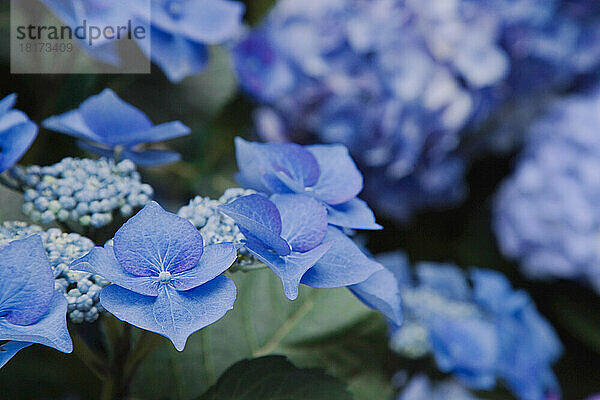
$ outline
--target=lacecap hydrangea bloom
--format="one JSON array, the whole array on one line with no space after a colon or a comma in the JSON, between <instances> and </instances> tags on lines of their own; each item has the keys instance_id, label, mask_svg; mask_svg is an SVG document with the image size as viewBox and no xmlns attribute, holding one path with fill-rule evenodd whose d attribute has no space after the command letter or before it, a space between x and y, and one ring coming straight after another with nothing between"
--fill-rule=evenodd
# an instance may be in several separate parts
<instances>
[{"instance_id":1,"label":"lacecap hydrangea bloom","mask_svg":"<svg viewBox=\"0 0 600 400\"><path fill-rule=\"evenodd\" d=\"M516 165L514 173L503 184L495 200L494 228L501 250L508 257L519 261L522 269L529 277L542 278L550 277L581 280L591 285L600 292L600 247L596 240L600 232L600 212L598 208L600 197L600 136L597 131L600 124L600 92L596 91L592 95L571 98L561 101L549 110L548 114L532 126L526 146Z\"/></svg>"},{"instance_id":2,"label":"lacecap hydrangea bloom","mask_svg":"<svg viewBox=\"0 0 600 400\"><path fill-rule=\"evenodd\" d=\"M111 160L76 159L68 157L53 165L41 167L39 166L15 167L10 170L10 175L24 192L23 212L36 223L50 224L56 221L63 222L71 222L86 227L100 228L111 223L117 211L122 217L129 217L136 210L147 204L153 196L153 189L150 185L142 183L135 166L129 159L117 163Z\"/></svg>"},{"instance_id":3,"label":"lacecap hydrangea bloom","mask_svg":"<svg viewBox=\"0 0 600 400\"><path fill-rule=\"evenodd\" d=\"M17 99L16 94L11 94L0 101L0 173L14 165L24 154L29 148L37 135L38 129L36 124L29 120L26 114L18 110L13 109Z\"/></svg>"},{"instance_id":4,"label":"lacecap hydrangea bloom","mask_svg":"<svg viewBox=\"0 0 600 400\"><path fill-rule=\"evenodd\" d=\"M158 142L190 134L190 129L179 121L175 121L154 125L142 111L119 98L111 89L106 89L99 94L92 96L86 100L76 109L57 116L53 116L44 120L42 124L45 128L66 134L77 138L81 147L93 153L109 158L121 158L128 159L141 166L153 166L171 163L180 160L180 155L174 152L162 150L142 149L142 144Z\"/></svg>"},{"instance_id":5,"label":"lacecap hydrangea bloom","mask_svg":"<svg viewBox=\"0 0 600 400\"><path fill-rule=\"evenodd\" d=\"M235 141L237 162L240 171L235 177L243 187L267 194L278 194L297 193L312 197L325 206L329 223L338 226L357 229L381 229L367 203L356 197L363 190L363 178L349 154L347 148L341 145L324 145L302 146L292 143L269 143L265 144L248 142L238 137Z\"/></svg>"},{"instance_id":6,"label":"lacecap hydrangea bloom","mask_svg":"<svg viewBox=\"0 0 600 400\"><path fill-rule=\"evenodd\" d=\"M399 219L407 219L418 209L452 205L464 196L463 174L470 157L458 146L468 129L483 121L517 90L546 89L553 80L532 78L559 76L562 83L577 74L593 71L600 58L592 38L600 25L599 19L587 15L597 15L597 7L586 1L425 0L323 1L284 0L277 3L260 26L250 32L234 49L235 66L241 85L261 106L255 113L257 132L264 140L339 143L347 145L365 176L365 197L378 211Z\"/></svg>"},{"instance_id":7,"label":"lacecap hydrangea bloom","mask_svg":"<svg viewBox=\"0 0 600 400\"><path fill-rule=\"evenodd\" d=\"M51 266L43 246L41 239L37 234L27 238L11 242L0 247L0 341L9 341L0 345L0 368L20 350L32 344L37 343L52 347L69 354L73 348L66 324L67 302L62 294L54 290L54 279Z\"/></svg>"},{"instance_id":8,"label":"lacecap hydrangea bloom","mask_svg":"<svg viewBox=\"0 0 600 400\"><path fill-rule=\"evenodd\" d=\"M382 269L381 265L371 260L337 227L328 225L326 208L321 202L310 196L303 194L275 194L268 198L260 194L252 194L238 199L226 205L220 206L220 210L235 221L244 237L244 246L253 255L268 266L281 280L286 297L294 301L298 296L300 283L317 288L332 288L346 286L362 282L375 272Z\"/></svg>"},{"instance_id":9,"label":"lacecap hydrangea bloom","mask_svg":"<svg viewBox=\"0 0 600 400\"><path fill-rule=\"evenodd\" d=\"M147 5L147 0L134 0L129 3L137 22L145 26L150 33L151 40L138 40L141 50L156 64L160 67L171 82L178 82L188 76L196 74L203 70L208 61L208 46L227 42L234 38L242 28L241 21L245 8L242 2L227 0L158 0L152 1L150 9Z\"/></svg>"},{"instance_id":10,"label":"lacecap hydrangea bloom","mask_svg":"<svg viewBox=\"0 0 600 400\"><path fill-rule=\"evenodd\" d=\"M170 339L177 350L182 351L190 334L216 321L232 308L236 297L236 288L233 282L221 274L233 264L237 256L235 247L231 242L204 246L202 236L189 221L165 211L156 202L151 202L121 227L116 233L112 244L94 248L90 253L72 263L71 269L84 271L102 276L112 283L100 291L100 302L105 309L116 317L137 327L160 334Z\"/></svg>"},{"instance_id":11,"label":"lacecap hydrangea bloom","mask_svg":"<svg viewBox=\"0 0 600 400\"><path fill-rule=\"evenodd\" d=\"M404 356L415 359L431 353L440 371L450 373L472 389L491 389L499 382L505 383L515 396L523 400L543 400L560 395L560 388L551 368L562 352L562 346L556 334L548 322L540 315L531 299L525 292L513 289L507 279L499 273L491 270L472 269L468 275L454 265L430 263L421 263L416 266L416 278L412 278L404 256L394 254L378 259L386 266L384 270L377 272L363 284L355 285L352 289L365 303L389 316L389 310L401 304L405 321L400 327L391 320L391 348ZM395 299L387 296L395 290L399 295Z\"/></svg>"}]
</instances>

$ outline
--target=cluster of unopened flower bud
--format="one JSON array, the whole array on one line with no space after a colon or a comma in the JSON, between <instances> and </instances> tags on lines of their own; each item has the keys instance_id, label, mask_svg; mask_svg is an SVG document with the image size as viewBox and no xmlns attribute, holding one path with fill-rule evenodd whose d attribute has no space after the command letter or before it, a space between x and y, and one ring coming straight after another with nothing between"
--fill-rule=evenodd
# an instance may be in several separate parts
<instances>
[{"instance_id":1,"label":"cluster of unopened flower bud","mask_svg":"<svg viewBox=\"0 0 600 400\"><path fill-rule=\"evenodd\" d=\"M71 221L82 226L103 227L112 222L114 211L119 210L120 214L125 217L132 215L135 209L142 207L149 202L153 194L152 186L141 182L140 176L132 162L127 160L116 163L111 160L102 159L98 160L66 158L51 166L39 167L40 166L16 167L11 170L11 176L25 189L23 211L35 223L49 224L56 221L63 222Z\"/></svg>"},{"instance_id":2,"label":"cluster of unopened flower bud","mask_svg":"<svg viewBox=\"0 0 600 400\"><path fill-rule=\"evenodd\" d=\"M189 204L179 209L178 215L189 220L201 233L203 237L205 245L226 242L240 243L244 238L233 220L218 210L218 206L230 203L239 197L255 193L255 191L238 188L231 188L226 190L218 200L214 200L208 197L204 197L198 196L191 200ZM254 263L255 261L245 248L239 249L238 265L242 265Z\"/></svg>"},{"instance_id":3,"label":"cluster of unopened flower bud","mask_svg":"<svg viewBox=\"0 0 600 400\"><path fill-rule=\"evenodd\" d=\"M96 320L103 309L99 302L99 291L109 283L101 277L87 273L69 270L68 266L71 262L87 253L94 247L94 243L89 239L76 233L64 233L58 229L52 228L45 231L40 226L27 224L22 222L5 222L0 227L0 246L17 239L22 239L35 234L40 234L53 269L55 280L55 289L63 293L68 300L68 314L71 321L75 323L92 322Z\"/></svg>"}]
</instances>

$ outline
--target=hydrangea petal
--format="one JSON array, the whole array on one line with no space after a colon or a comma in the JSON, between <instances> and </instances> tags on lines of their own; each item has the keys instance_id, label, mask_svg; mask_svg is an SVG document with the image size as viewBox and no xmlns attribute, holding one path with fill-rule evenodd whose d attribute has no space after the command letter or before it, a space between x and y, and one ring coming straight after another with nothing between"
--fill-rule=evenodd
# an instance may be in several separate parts
<instances>
[{"instance_id":1,"label":"hydrangea petal","mask_svg":"<svg viewBox=\"0 0 600 400\"><path fill-rule=\"evenodd\" d=\"M0 172L2 172L13 165L22 157L32 144L38 133L38 128L36 124L30 121L26 121L11 128L4 132L0 133Z\"/></svg>"},{"instance_id":2,"label":"hydrangea petal","mask_svg":"<svg viewBox=\"0 0 600 400\"><path fill-rule=\"evenodd\" d=\"M312 249L322 242L327 230L327 211L321 203L310 197L303 195L272 195L271 200L276 206L281 216L282 226L281 236L288 242L293 251L304 252Z\"/></svg>"},{"instance_id":3,"label":"hydrangea petal","mask_svg":"<svg viewBox=\"0 0 600 400\"><path fill-rule=\"evenodd\" d=\"M416 265L418 280L423 286L428 287L446 297L455 300L468 300L470 289L464 273L461 269L453 265L443 265L436 263L423 262Z\"/></svg>"},{"instance_id":4,"label":"hydrangea petal","mask_svg":"<svg viewBox=\"0 0 600 400\"><path fill-rule=\"evenodd\" d=\"M184 17L178 25L181 32L192 40L209 44L217 44L230 39L235 36L241 24L241 19L245 9L244 4L236 1L220 0L197 0L195 1L189 1L185 3Z\"/></svg>"},{"instance_id":5,"label":"hydrangea petal","mask_svg":"<svg viewBox=\"0 0 600 400\"><path fill-rule=\"evenodd\" d=\"M241 197L233 202L226 205L219 206L219 210L235 220L236 223L245 236L252 236L274 250L280 255L286 255L290 254L291 250L289 245L280 235L282 231L282 223L280 214L275 204L265 197L257 194Z\"/></svg>"},{"instance_id":6,"label":"hydrangea petal","mask_svg":"<svg viewBox=\"0 0 600 400\"><path fill-rule=\"evenodd\" d=\"M123 151L122 157L131 161L138 165L146 167L150 167L168 164L179 161L181 158L181 154L172 151L148 149L149 150L137 151L127 150Z\"/></svg>"},{"instance_id":7,"label":"hydrangea petal","mask_svg":"<svg viewBox=\"0 0 600 400\"><path fill-rule=\"evenodd\" d=\"M344 203L356 197L361 191L363 187L363 179L362 175L357 168L346 147L341 145L313 145L306 148L316 157L320 170L320 175L315 185L310 188L315 197L327 203L332 205Z\"/></svg>"},{"instance_id":8,"label":"hydrangea petal","mask_svg":"<svg viewBox=\"0 0 600 400\"><path fill-rule=\"evenodd\" d=\"M7 112L15 106L17 100L17 96L15 93L8 95L1 100L0 101L0 115L1 115Z\"/></svg>"},{"instance_id":9,"label":"hydrangea petal","mask_svg":"<svg viewBox=\"0 0 600 400\"><path fill-rule=\"evenodd\" d=\"M158 284L156 276L140 276L132 274L122 268L117 260L112 246L106 245L103 247L95 247L86 255L76 260L70 265L70 269L88 272L102 277L110 282L118 282L119 285L127 289L144 295L155 296L158 294Z\"/></svg>"},{"instance_id":10,"label":"hydrangea petal","mask_svg":"<svg viewBox=\"0 0 600 400\"><path fill-rule=\"evenodd\" d=\"M34 343L28 342L10 341L0 346L0 369L13 357L21 350L32 345Z\"/></svg>"},{"instance_id":11,"label":"hydrangea petal","mask_svg":"<svg viewBox=\"0 0 600 400\"><path fill-rule=\"evenodd\" d=\"M367 203L360 199L355 198L347 202L333 206L328 206L328 219L330 224L355 229L377 230L382 229L382 226L376 223L374 214L367 204Z\"/></svg>"},{"instance_id":12,"label":"hydrangea petal","mask_svg":"<svg viewBox=\"0 0 600 400\"><path fill-rule=\"evenodd\" d=\"M357 284L364 281L378 271L383 269L382 265L368 258L358 247L355 243L338 229L330 226L327 230L327 234L322 242L327 243L331 243L331 248L303 277L301 282L309 286L321 288L334 288Z\"/></svg>"},{"instance_id":13,"label":"hydrangea petal","mask_svg":"<svg viewBox=\"0 0 600 400\"><path fill-rule=\"evenodd\" d=\"M11 324L29 325L39 320L46 312L54 294L54 277L50 263L40 236L34 235L24 239L14 241L0 248L0 316Z\"/></svg>"},{"instance_id":14,"label":"hydrangea petal","mask_svg":"<svg viewBox=\"0 0 600 400\"><path fill-rule=\"evenodd\" d=\"M155 202L150 202L139 212L125 223L116 233L114 239L114 250L116 258L124 269L129 273L140 276L151 276L165 270L173 274L185 271L194 267L200 260L203 250L203 243L202 236L188 220L167 212Z\"/></svg>"},{"instance_id":15,"label":"hydrangea petal","mask_svg":"<svg viewBox=\"0 0 600 400\"><path fill-rule=\"evenodd\" d=\"M72 110L60 115L48 117L42 122L42 126L46 129L62 133L82 139L86 139L98 142L103 140L87 126L79 110L78 109Z\"/></svg>"},{"instance_id":16,"label":"hydrangea petal","mask_svg":"<svg viewBox=\"0 0 600 400\"><path fill-rule=\"evenodd\" d=\"M64 296L58 292L53 292L53 296L46 312L39 321L31 325L23 326L11 324L6 319L0 318L0 340L10 340L37 343L52 347L60 351L67 353L71 352L73 348L72 342L68 332L66 322L67 302Z\"/></svg>"},{"instance_id":17,"label":"hydrangea petal","mask_svg":"<svg viewBox=\"0 0 600 400\"><path fill-rule=\"evenodd\" d=\"M141 143L165 141L171 139L187 135L191 133L191 129L178 120L169 122L153 126L148 129L130 133L127 138L129 146Z\"/></svg>"},{"instance_id":18,"label":"hydrangea petal","mask_svg":"<svg viewBox=\"0 0 600 400\"><path fill-rule=\"evenodd\" d=\"M236 295L236 288L233 281L223 276L219 276L213 280L194 289L180 292L166 285L161 288L158 297L144 296L112 284L104 289L100 296L102 305L112 314L116 317L140 328L160 334L170 339L178 350L182 351L189 335L223 317L228 310L232 309Z\"/></svg>"},{"instance_id":19,"label":"hydrangea petal","mask_svg":"<svg viewBox=\"0 0 600 400\"><path fill-rule=\"evenodd\" d=\"M105 89L100 94L92 96L84 101L79 107L79 111L85 123L90 129L94 133L101 137L103 142L114 144L127 144L129 135L135 132L148 130L152 127L152 123L146 115L142 111L121 99L110 89Z\"/></svg>"},{"instance_id":20,"label":"hydrangea petal","mask_svg":"<svg viewBox=\"0 0 600 400\"><path fill-rule=\"evenodd\" d=\"M389 269L383 269L374 273L367 279L362 282L349 287L352 293L356 295L360 300L368 306L380 312L397 326L401 325L403 320L401 306L401 299L399 286L394 274Z\"/></svg>"},{"instance_id":21,"label":"hydrangea petal","mask_svg":"<svg viewBox=\"0 0 600 400\"><path fill-rule=\"evenodd\" d=\"M173 276L171 283L174 288L179 291L188 290L203 284L215 278L228 269L234 263L237 258L237 251L234 243L219 243L204 247L204 251L199 263L193 268Z\"/></svg>"}]
</instances>

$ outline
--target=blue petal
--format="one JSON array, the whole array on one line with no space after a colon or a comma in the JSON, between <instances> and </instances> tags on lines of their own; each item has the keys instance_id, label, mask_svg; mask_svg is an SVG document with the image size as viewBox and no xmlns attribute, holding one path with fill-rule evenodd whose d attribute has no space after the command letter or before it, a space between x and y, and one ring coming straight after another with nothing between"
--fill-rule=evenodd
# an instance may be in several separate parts
<instances>
[{"instance_id":1,"label":"blue petal","mask_svg":"<svg viewBox=\"0 0 600 400\"><path fill-rule=\"evenodd\" d=\"M137 165L146 167L150 167L168 164L176 162L180 160L181 156L179 153L162 150L144 150L142 151L126 150L121 154L124 159L129 159Z\"/></svg>"},{"instance_id":2,"label":"blue petal","mask_svg":"<svg viewBox=\"0 0 600 400\"><path fill-rule=\"evenodd\" d=\"M304 192L305 187L312 186L317 182L320 172L317 160L310 152L301 146L293 143L251 143L237 137L235 141L238 165L241 181L249 188L270 193Z\"/></svg>"},{"instance_id":3,"label":"blue petal","mask_svg":"<svg viewBox=\"0 0 600 400\"><path fill-rule=\"evenodd\" d=\"M17 95L15 93L8 95L0 101L0 116L6 113L11 109L13 108L16 103L17 99Z\"/></svg>"},{"instance_id":4,"label":"blue petal","mask_svg":"<svg viewBox=\"0 0 600 400\"><path fill-rule=\"evenodd\" d=\"M25 239L13 241L0 249L0 312L1 318L12 324L29 325L36 322L47 312L49 304L54 294L54 275L40 235L34 235Z\"/></svg>"},{"instance_id":5,"label":"blue petal","mask_svg":"<svg viewBox=\"0 0 600 400\"><path fill-rule=\"evenodd\" d=\"M234 263L237 258L237 251L234 243L220 243L211 245L205 247L204 251L199 263L193 268L178 274L173 275L171 282L172 286L177 290L182 291L191 289L201 285L215 278L228 269Z\"/></svg>"},{"instance_id":6,"label":"blue petal","mask_svg":"<svg viewBox=\"0 0 600 400\"><path fill-rule=\"evenodd\" d=\"M474 299L479 305L492 312L500 314L504 311L509 313L514 309L523 305L529 302L528 297L518 295L521 292L513 291L510 283L506 277L497 271L478 269L471 270L471 278L473 282L473 293ZM514 304L516 300L519 304Z\"/></svg>"},{"instance_id":7,"label":"blue petal","mask_svg":"<svg viewBox=\"0 0 600 400\"><path fill-rule=\"evenodd\" d=\"M347 202L356 197L361 191L363 187L363 179L362 175L357 168L346 147L342 145L313 145L306 148L314 155L318 162L320 170L320 175L316 184L310 188L315 197L331 205L339 204Z\"/></svg>"},{"instance_id":8,"label":"blue petal","mask_svg":"<svg viewBox=\"0 0 600 400\"><path fill-rule=\"evenodd\" d=\"M397 326L401 325L403 320L401 306L401 298L399 285L394 274L389 269L383 269L376 272L364 281L356 285L350 286L350 290L364 303L368 306L380 312Z\"/></svg>"},{"instance_id":9,"label":"blue petal","mask_svg":"<svg viewBox=\"0 0 600 400\"><path fill-rule=\"evenodd\" d=\"M149 276L156 275L161 271L168 271L173 274L185 271L194 267L200 260L203 250L203 239L198 230L187 220L164 210L158 203L152 201L133 217L126 222L116 233L114 239L114 250L116 258L124 269L132 274L140 276Z\"/></svg>"},{"instance_id":10,"label":"blue petal","mask_svg":"<svg viewBox=\"0 0 600 400\"><path fill-rule=\"evenodd\" d=\"M440 295L450 299L467 301L470 294L470 289L464 273L462 270L454 265L448 265L437 263L431 263L423 262L417 264L416 269L418 279L420 284L433 290Z\"/></svg>"},{"instance_id":11,"label":"blue petal","mask_svg":"<svg viewBox=\"0 0 600 400\"><path fill-rule=\"evenodd\" d=\"M97 275L101 276L110 282L118 285L135 292L146 295L155 296L158 294L158 281L156 276L140 276L129 273L120 265L115 256L112 245L105 245L105 247L96 247L84 256L76 260L70 265L70 269L88 272Z\"/></svg>"},{"instance_id":12,"label":"blue petal","mask_svg":"<svg viewBox=\"0 0 600 400\"><path fill-rule=\"evenodd\" d=\"M111 285L103 289L100 295L101 305L116 317L140 328L160 334L170 339L178 350L182 351L189 335L223 317L228 310L232 309L236 295L236 287L231 280L223 276L219 276L213 280L192 290L179 292L167 285L163 285L157 297L145 296L127 290L116 285Z\"/></svg>"},{"instance_id":13,"label":"blue petal","mask_svg":"<svg viewBox=\"0 0 600 400\"><path fill-rule=\"evenodd\" d=\"M90 129L86 124L79 110L76 109L57 116L52 116L46 119L42 122L42 126L46 129L55 131L82 139L90 140L96 142L101 142L104 140Z\"/></svg>"},{"instance_id":14,"label":"blue petal","mask_svg":"<svg viewBox=\"0 0 600 400\"><path fill-rule=\"evenodd\" d=\"M212 0L194 0L180 3L182 8L179 12L182 18L175 18L167 12L162 4L152 9L152 23L161 29L174 34L180 34L190 40L210 44L218 44L232 38L238 31L241 27L241 18L244 12L244 5L236 1Z\"/></svg>"},{"instance_id":15,"label":"blue petal","mask_svg":"<svg viewBox=\"0 0 600 400\"><path fill-rule=\"evenodd\" d=\"M97 95L92 96L83 102L79 107L79 111L85 123L89 128L93 132L101 138L101 142L110 145L122 145L130 143L129 137L136 132L149 130L153 125L147 116L139 109L125 102L121 99L110 89L106 89Z\"/></svg>"},{"instance_id":16,"label":"blue petal","mask_svg":"<svg viewBox=\"0 0 600 400\"><path fill-rule=\"evenodd\" d=\"M275 195L271 196L271 200L276 206L281 216L282 226L281 236L286 240L294 252L304 252L313 249L322 242L327 230L327 211L321 203L310 197L303 195L293 195Z\"/></svg>"},{"instance_id":17,"label":"blue petal","mask_svg":"<svg viewBox=\"0 0 600 400\"><path fill-rule=\"evenodd\" d=\"M0 173L11 167L13 165L22 157L32 144L37 135L38 129L37 125L32 122L28 121L12 127L6 131L0 133Z\"/></svg>"},{"instance_id":18,"label":"blue petal","mask_svg":"<svg viewBox=\"0 0 600 400\"><path fill-rule=\"evenodd\" d=\"M0 369L13 357L21 350L32 345L34 343L28 342L10 341L0 346Z\"/></svg>"},{"instance_id":19,"label":"blue petal","mask_svg":"<svg viewBox=\"0 0 600 400\"><path fill-rule=\"evenodd\" d=\"M35 324L24 326L10 324L6 319L0 318L0 340L10 340L26 342L38 343L55 348L60 351L67 353L71 352L73 348L71 339L68 332L66 322L67 302L64 296L58 292L54 292L46 313Z\"/></svg>"},{"instance_id":20,"label":"blue petal","mask_svg":"<svg viewBox=\"0 0 600 400\"><path fill-rule=\"evenodd\" d=\"M345 203L333 206L328 206L328 220L330 224L355 229L359 229L378 230L383 228L375 222L375 217L372 211L367 204L367 203L360 199L355 198Z\"/></svg>"},{"instance_id":21,"label":"blue petal","mask_svg":"<svg viewBox=\"0 0 600 400\"><path fill-rule=\"evenodd\" d=\"M256 257L264 263L279 277L282 282L286 297L291 300L295 300L298 296L298 288L303 275L330 249L331 243L324 243L310 251L303 253L294 252L287 256L282 257L275 254L258 242L250 241L246 244L246 248Z\"/></svg>"},{"instance_id":22,"label":"blue petal","mask_svg":"<svg viewBox=\"0 0 600 400\"><path fill-rule=\"evenodd\" d=\"M147 143L163 141L191 134L191 129L179 121L173 121L154 126L148 129L131 133L128 137L128 146L144 143Z\"/></svg>"},{"instance_id":23,"label":"blue petal","mask_svg":"<svg viewBox=\"0 0 600 400\"><path fill-rule=\"evenodd\" d=\"M203 44L188 40L183 36L159 29L155 26L150 27L146 26L151 33L151 40L140 40L137 42L141 50L156 64L161 68L169 80L175 83L179 82L188 76L197 74L203 70L208 61L208 52L207 47Z\"/></svg>"},{"instance_id":24,"label":"blue petal","mask_svg":"<svg viewBox=\"0 0 600 400\"><path fill-rule=\"evenodd\" d=\"M286 255L290 254L291 250L289 245L280 235L282 231L282 223L280 214L275 204L265 197L257 194L241 197L233 202L219 207L219 210L234 219L234 220L246 238L251 240L253 238L263 243L269 248L274 250L280 255Z\"/></svg>"},{"instance_id":25,"label":"blue petal","mask_svg":"<svg viewBox=\"0 0 600 400\"><path fill-rule=\"evenodd\" d=\"M335 227L329 227L323 243L331 243L331 249L306 273L302 279L302 283L312 287L325 288L334 288L357 284L364 281L378 271L383 269L382 265L368 258L357 246L353 241Z\"/></svg>"}]
</instances>

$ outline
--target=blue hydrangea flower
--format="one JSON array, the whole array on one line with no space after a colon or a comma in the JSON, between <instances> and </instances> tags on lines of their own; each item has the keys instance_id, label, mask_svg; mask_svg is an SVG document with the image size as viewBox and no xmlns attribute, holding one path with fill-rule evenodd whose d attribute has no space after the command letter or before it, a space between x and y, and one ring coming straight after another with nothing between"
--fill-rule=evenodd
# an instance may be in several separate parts
<instances>
[{"instance_id":1,"label":"blue hydrangea flower","mask_svg":"<svg viewBox=\"0 0 600 400\"><path fill-rule=\"evenodd\" d=\"M26 114L18 110L13 109L17 98L15 94L11 94L0 101L0 173L9 168L19 160L33 143L38 131L37 125L29 120Z\"/></svg>"},{"instance_id":2,"label":"blue hydrangea flower","mask_svg":"<svg viewBox=\"0 0 600 400\"><path fill-rule=\"evenodd\" d=\"M85 1L77 0L41 0L51 11L67 25L74 29L78 26L81 26L84 20L87 22L87 26L105 27L106 26L128 26L128 21L132 19L132 13L126 2L121 2L117 0L89 0ZM105 63L112 65L119 65L120 59L115 41L102 36L95 40L91 46L87 40L79 40L80 47L95 58Z\"/></svg>"},{"instance_id":3,"label":"blue hydrangea flower","mask_svg":"<svg viewBox=\"0 0 600 400\"><path fill-rule=\"evenodd\" d=\"M94 322L103 310L99 302L99 294L101 289L109 283L100 276L78 271L69 270L68 265L72 262L88 253L95 246L91 240L76 233L64 233L54 227L45 231L38 225L28 225L22 222L4 222L0 227L0 246L21 239L37 234L41 237L54 274L54 288L66 297L68 305L67 311L70 321L74 323Z\"/></svg>"},{"instance_id":4,"label":"blue hydrangea flower","mask_svg":"<svg viewBox=\"0 0 600 400\"><path fill-rule=\"evenodd\" d=\"M20 350L34 343L39 343L67 353L72 351L72 342L66 326L66 317L67 303L64 297L54 290L54 279L51 266L47 256L41 239L37 234L22 240L18 240L0 247L0 341L10 341L0 346L0 368Z\"/></svg>"},{"instance_id":5,"label":"blue hydrangea flower","mask_svg":"<svg viewBox=\"0 0 600 400\"><path fill-rule=\"evenodd\" d=\"M379 264L367 258L356 245L337 228L327 225L327 209L318 201L311 197L300 194L274 195L270 198L257 194L245 196L218 208L223 212L234 219L245 239L245 247L257 258L266 264L281 279L286 297L292 300L297 299L300 283L319 288L331 288L351 285L365 280L376 271L382 269Z\"/></svg>"},{"instance_id":6,"label":"blue hydrangea flower","mask_svg":"<svg viewBox=\"0 0 600 400\"><path fill-rule=\"evenodd\" d=\"M600 61L600 28L599 7L590 1L487 0L425 1L363 0L352 1L322 0L289 0L277 2L260 26L250 31L234 49L235 69L241 85L260 105L254 117L257 133L266 141L341 143L347 146L365 176L364 198L381 213L403 220L422 209L452 206L465 196L464 173L472 157L471 150L459 145L472 130L478 128L518 94L531 95L536 90L549 90L560 84L572 82L576 76L593 73Z\"/></svg>"},{"instance_id":7,"label":"blue hydrangea flower","mask_svg":"<svg viewBox=\"0 0 600 400\"><path fill-rule=\"evenodd\" d=\"M409 358L418 358L431 353L440 370L453 375L465 384L474 389L492 389L498 381L503 381L518 398L526 400L543 400L560 394L560 389L551 368L562 352L562 347L556 334L548 322L540 315L531 299L525 292L513 289L507 279L497 271L473 269L468 276L454 265L427 263L422 263L416 266L416 279L412 278L404 256L392 255L379 260L387 267L351 289L367 304L379 310L389 317L390 311L401 303L405 321L400 327L391 320L391 348ZM396 284L398 296L389 296L389 288Z\"/></svg>"},{"instance_id":8,"label":"blue hydrangea flower","mask_svg":"<svg viewBox=\"0 0 600 400\"><path fill-rule=\"evenodd\" d=\"M94 248L90 253L74 262L70 268L100 275L112 283L100 291L100 300L103 307L116 317L140 328L160 334L170 339L177 350L182 351L189 335L221 318L228 310L232 309L236 296L236 288L232 281L220 274L231 266L236 258L236 249L232 243L222 243L204 247L202 236L189 221L165 211L156 202L151 202L121 227L116 233L112 244Z\"/></svg>"},{"instance_id":9,"label":"blue hydrangea flower","mask_svg":"<svg viewBox=\"0 0 600 400\"><path fill-rule=\"evenodd\" d=\"M324 145L302 146L291 143L258 143L248 142L238 137L235 142L238 167L240 171L237 175L238 182L243 186L266 194L281 193L299 193L308 195L322 202L327 208L329 223L339 226L360 229L382 229L376 222L373 213L365 202L357 198L363 187L363 179L346 148L340 145Z\"/></svg>"},{"instance_id":10,"label":"blue hydrangea flower","mask_svg":"<svg viewBox=\"0 0 600 400\"><path fill-rule=\"evenodd\" d=\"M178 82L188 76L199 73L205 66L208 60L208 45L219 44L232 39L241 28L241 21L245 8L242 2L227 0L153 0L151 4L151 14L149 15L146 0L136 0L131 3L137 19L140 23L146 26L151 33L151 41L146 40L138 41L141 49L155 63L161 68L171 82Z\"/></svg>"},{"instance_id":11,"label":"blue hydrangea flower","mask_svg":"<svg viewBox=\"0 0 600 400\"><path fill-rule=\"evenodd\" d=\"M146 115L139 109L123 101L110 88L87 99L76 109L58 116L53 116L43 121L43 126L48 129L57 131L81 139L80 145L85 149L108 158L114 157L115 153L123 158L128 159L139 165L146 166L153 166L175 162L180 159L180 154L168 151L139 149L142 144L162 141L190 134L190 129L178 121L154 125Z\"/></svg>"},{"instance_id":12,"label":"blue hydrangea flower","mask_svg":"<svg viewBox=\"0 0 600 400\"><path fill-rule=\"evenodd\" d=\"M15 167L10 170L10 175L24 191L24 203L21 210L36 223L50 224L56 221L66 223L71 222L86 227L101 228L113 222L113 215L118 211L122 217L129 217L136 210L147 204L153 195L152 186L142 183L134 163L127 159L117 163L111 160L75 159L68 157L53 165L41 167L34 165L23 168Z\"/></svg>"},{"instance_id":13,"label":"blue hydrangea flower","mask_svg":"<svg viewBox=\"0 0 600 400\"><path fill-rule=\"evenodd\" d=\"M503 184L495 200L494 227L501 250L507 257L517 260L525 274L534 278L555 278L576 279L591 285L600 293L600 250L596 240L600 231L600 213L597 208L600 197L600 137L597 131L600 121L597 110L600 105L600 91L595 91L592 95L570 98L560 102L550 109L546 115L531 127L527 144L516 165L515 172Z\"/></svg>"},{"instance_id":14,"label":"blue hydrangea flower","mask_svg":"<svg viewBox=\"0 0 600 400\"><path fill-rule=\"evenodd\" d=\"M421 374L412 378L399 395L396 400L478 400L480 399L473 394L459 382L450 379L438 382L433 382L426 376Z\"/></svg>"}]
</instances>

